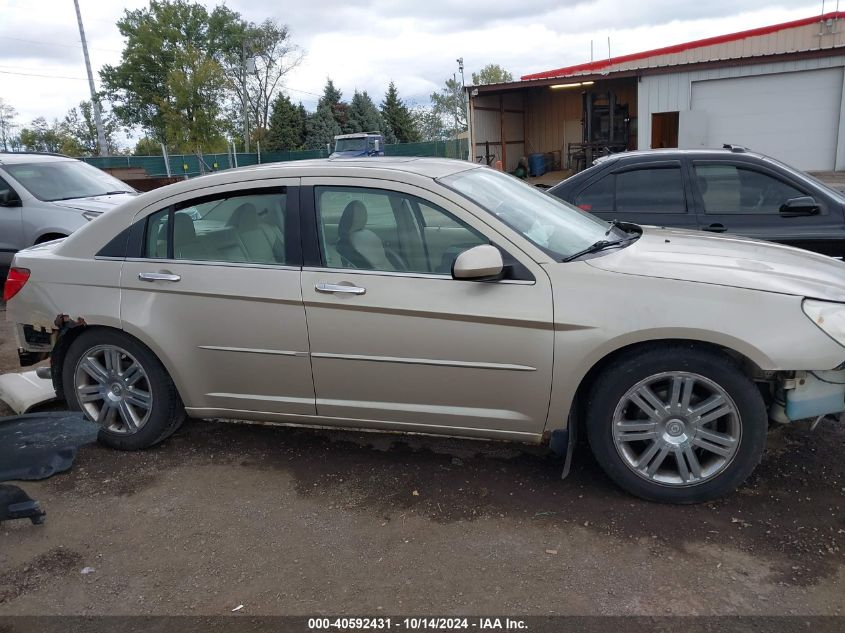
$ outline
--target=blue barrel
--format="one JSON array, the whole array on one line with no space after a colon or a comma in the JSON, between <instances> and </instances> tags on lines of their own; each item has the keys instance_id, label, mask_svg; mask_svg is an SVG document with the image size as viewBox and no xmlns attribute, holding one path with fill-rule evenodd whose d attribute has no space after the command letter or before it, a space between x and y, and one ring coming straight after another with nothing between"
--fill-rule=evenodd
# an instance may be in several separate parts
<instances>
[{"instance_id":1,"label":"blue barrel","mask_svg":"<svg viewBox=\"0 0 845 633\"><path fill-rule=\"evenodd\" d=\"M530 176L542 176L546 170L546 166L545 155L542 153L534 153L529 155L529 172Z\"/></svg>"}]
</instances>

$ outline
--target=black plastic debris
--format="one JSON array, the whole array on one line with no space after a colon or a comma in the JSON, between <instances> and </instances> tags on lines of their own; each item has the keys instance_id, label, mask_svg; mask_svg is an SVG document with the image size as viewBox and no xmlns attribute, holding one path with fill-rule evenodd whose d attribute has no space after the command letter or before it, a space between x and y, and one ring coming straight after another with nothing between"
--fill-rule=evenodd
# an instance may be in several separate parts
<instances>
[{"instance_id":1,"label":"black plastic debris","mask_svg":"<svg viewBox=\"0 0 845 633\"><path fill-rule=\"evenodd\" d=\"M4 418L0 418L0 482L14 480L32 480L43 479L67 470L71 467L79 447L95 441L99 430L97 425L85 419L82 414L71 412L44 412ZM29 518L34 525L44 523L46 514L39 504L18 487L0 484L0 521Z\"/></svg>"},{"instance_id":2,"label":"black plastic debris","mask_svg":"<svg viewBox=\"0 0 845 633\"><path fill-rule=\"evenodd\" d=\"M34 480L43 479L70 468L80 446L91 443L96 440L99 429L97 425L85 419L83 414L74 412L45 412L0 418L0 482L14 480Z\"/></svg>"},{"instance_id":3,"label":"black plastic debris","mask_svg":"<svg viewBox=\"0 0 845 633\"><path fill-rule=\"evenodd\" d=\"M26 493L17 486L5 484L0 484L0 522L7 520L24 519L29 518L32 523L37 525L44 523L46 514L41 508L38 502L29 497Z\"/></svg>"}]
</instances>

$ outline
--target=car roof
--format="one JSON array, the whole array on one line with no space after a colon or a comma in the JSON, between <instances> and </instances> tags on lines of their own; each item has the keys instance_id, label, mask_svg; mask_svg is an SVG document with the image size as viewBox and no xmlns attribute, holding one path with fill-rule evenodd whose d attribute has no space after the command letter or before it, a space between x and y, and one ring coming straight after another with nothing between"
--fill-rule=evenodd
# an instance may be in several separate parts
<instances>
[{"instance_id":1,"label":"car roof","mask_svg":"<svg viewBox=\"0 0 845 633\"><path fill-rule=\"evenodd\" d=\"M0 152L0 165L5 164L25 164L41 162L55 162L77 160L70 157L60 154L33 152Z\"/></svg>"},{"instance_id":2,"label":"car roof","mask_svg":"<svg viewBox=\"0 0 845 633\"><path fill-rule=\"evenodd\" d=\"M250 172L261 177L296 177L328 172L338 175L354 169L364 169L385 172L403 172L435 179L450 175L473 168L479 168L484 166L463 160L439 158L384 156L370 157L334 158L266 163L218 172L220 174L241 173L245 175Z\"/></svg>"},{"instance_id":3,"label":"car roof","mask_svg":"<svg viewBox=\"0 0 845 633\"><path fill-rule=\"evenodd\" d=\"M701 148L689 149L667 148L627 151L600 157L596 160L595 164L600 164L608 161L621 159L628 160L638 158L665 158L673 156L726 157L748 156L756 158L767 158L763 154L738 146L732 146L732 148Z\"/></svg>"}]
</instances>

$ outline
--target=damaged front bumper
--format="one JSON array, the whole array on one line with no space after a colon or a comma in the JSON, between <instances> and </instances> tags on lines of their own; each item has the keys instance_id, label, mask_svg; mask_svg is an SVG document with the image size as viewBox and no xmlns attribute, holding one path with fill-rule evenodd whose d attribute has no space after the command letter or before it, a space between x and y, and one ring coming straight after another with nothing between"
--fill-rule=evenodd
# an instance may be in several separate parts
<instances>
[{"instance_id":1,"label":"damaged front bumper","mask_svg":"<svg viewBox=\"0 0 845 633\"><path fill-rule=\"evenodd\" d=\"M817 418L845 411L845 370L821 370L819 371L797 371L791 376L781 378L777 387L775 398L770 408L769 415L772 420L782 423L786 423L809 418Z\"/></svg>"}]
</instances>

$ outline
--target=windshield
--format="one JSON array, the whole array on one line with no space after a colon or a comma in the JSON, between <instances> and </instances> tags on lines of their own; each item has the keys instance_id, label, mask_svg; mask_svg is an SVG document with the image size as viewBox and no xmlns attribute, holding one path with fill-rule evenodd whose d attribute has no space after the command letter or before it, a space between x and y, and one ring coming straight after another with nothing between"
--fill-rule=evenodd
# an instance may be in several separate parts
<instances>
[{"instance_id":1,"label":"windshield","mask_svg":"<svg viewBox=\"0 0 845 633\"><path fill-rule=\"evenodd\" d=\"M4 165L5 170L35 197L43 201L51 201L100 196L110 193L136 193L129 186L103 171L83 162L74 160L65 160L22 164Z\"/></svg>"},{"instance_id":2,"label":"windshield","mask_svg":"<svg viewBox=\"0 0 845 633\"><path fill-rule=\"evenodd\" d=\"M443 184L459 192L485 209L539 247L559 260L565 259L608 237L611 231L611 225L531 186L516 178L488 168L478 168L465 171L440 179Z\"/></svg>"},{"instance_id":3,"label":"windshield","mask_svg":"<svg viewBox=\"0 0 845 633\"><path fill-rule=\"evenodd\" d=\"M366 138L351 138L347 139L337 139L335 148L335 152L358 151L363 152L366 148Z\"/></svg>"}]
</instances>

